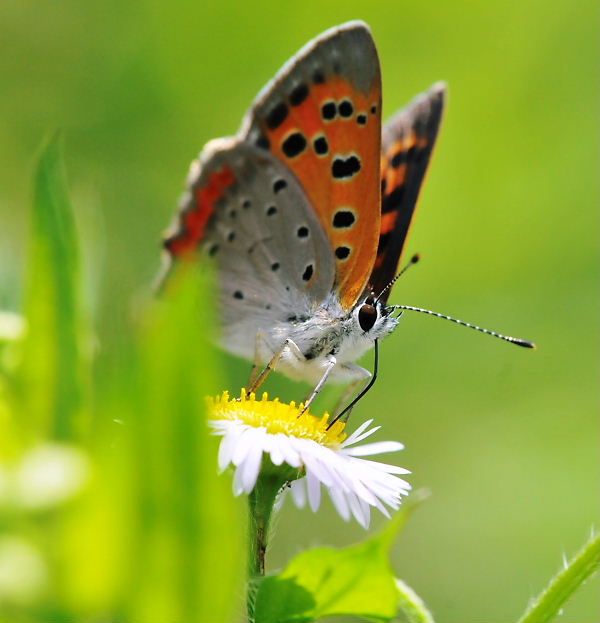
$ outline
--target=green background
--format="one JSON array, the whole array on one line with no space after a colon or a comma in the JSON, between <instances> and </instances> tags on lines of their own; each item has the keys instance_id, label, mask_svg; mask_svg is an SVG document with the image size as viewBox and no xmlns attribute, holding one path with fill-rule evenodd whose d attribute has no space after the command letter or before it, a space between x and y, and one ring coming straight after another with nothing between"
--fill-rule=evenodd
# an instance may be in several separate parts
<instances>
[{"instance_id":1,"label":"green background","mask_svg":"<svg viewBox=\"0 0 600 623\"><path fill-rule=\"evenodd\" d=\"M407 445L397 462L413 471L412 485L431 489L432 495L403 532L394 553L394 568L426 601L440 622L514 620L567 556L581 544L598 518L598 214L598 13L595 1L488 2L322 2L70 2L1 2L0 7L0 308L19 309L32 167L41 140L48 130L64 128L71 193L83 241L87 296L102 349L117 348L127 321L147 295L159 266L160 238L174 211L189 162L209 138L235 133L252 98L288 57L318 32L349 19L363 19L371 25L382 59L385 116L437 80L447 80L450 91L447 114L409 245L424 260L395 286L391 302L424 306L539 343L538 351L522 350L427 317L406 315L396 333L382 345L381 380L352 415L356 423L373 416L384 426L379 439L399 439ZM318 515L286 506L277 523L269 565L275 570L308 545L345 544L363 537L360 527L343 524L327 503ZM597 579L588 583L565 610L565 622L599 620ZM245 381L248 366L227 357L228 378L222 382L235 392ZM269 383L270 390L298 400L307 389L282 380Z\"/></svg>"}]
</instances>

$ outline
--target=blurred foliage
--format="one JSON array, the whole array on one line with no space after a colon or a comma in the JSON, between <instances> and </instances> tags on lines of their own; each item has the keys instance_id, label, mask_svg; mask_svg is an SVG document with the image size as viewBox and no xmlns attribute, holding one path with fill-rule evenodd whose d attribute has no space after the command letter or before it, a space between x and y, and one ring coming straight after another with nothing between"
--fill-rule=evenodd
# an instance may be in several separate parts
<instances>
[{"instance_id":1,"label":"blurred foliage","mask_svg":"<svg viewBox=\"0 0 600 623\"><path fill-rule=\"evenodd\" d=\"M391 301L425 306L536 341L540 350L530 353L425 317L405 316L397 333L382 345L381 379L353 415L358 423L373 414L407 446L400 463L413 471L412 485L431 487L434 496L406 529L394 554L395 568L444 622L514 620L558 565L557 548L573 552L598 517L598 105L598 6L593 0L480 3L464 0L430 3L348 1L343 4L310 0L294 5L264 0L251 2L40 1L0 3L0 150L0 309L40 314L50 333L36 323L21 352L1 336L18 328L0 329L0 393L1 451L18 467L41 439L85 449L76 459L90 471L76 499L32 518L14 510L1 523L22 526L0 550L18 553L20 565L43 586L45 553L62 542L84 567L50 575L70 592L71 613L100 612L110 603L144 616L131 595L151 595L162 613L179 588L159 577L175 565L200 563L196 554L182 551L182 530L167 520L172 504L187 504L176 521L199 521L177 487L190 486L188 469L203 471L211 454L200 435L180 433L199 424L187 410L204 386L185 375L216 375L213 352L208 367L197 351L180 344L204 318L159 339L169 317L147 319L143 311L159 264L159 236L172 216L189 162L207 139L235 132L254 95L292 53L322 30L348 19L364 18L372 27L382 59L386 115L438 79L449 81L449 107L408 249L421 252L424 261L396 285ZM33 274L22 280L26 258L34 259L26 244L33 157L46 131L64 128L72 200L79 232L82 291L58 290L77 276L75 248L63 247L70 260L36 283ZM276 569L309 544L345 545L361 534L356 526L342 526L333 511L314 516L284 507L269 563ZM565 610L572 623L599 619L596 581L589 583ZM248 373L247 363L224 357L221 385L236 391ZM49 302L59 293L80 332L58 339L62 321ZM273 378L269 390L296 400L307 388ZM52 351L47 361L20 358L45 343ZM64 513L78 528L55 539L48 536L68 525L54 515ZM181 408L169 426L162 408L170 398ZM179 452L181 443L196 443L202 464L191 464L190 450ZM142 580L128 571L135 559L149 572ZM133 554L152 541L153 562ZM39 375L55 381L37 382L34 396L28 382ZM208 295L198 310L211 312L213 297ZM57 240L71 245L68 223ZM59 420L64 404L72 428ZM71 361L74 367L57 370L57 361ZM44 192L38 176L36 203ZM57 243L46 241L45 258ZM222 542L233 551L233 535Z\"/></svg>"},{"instance_id":2,"label":"blurred foliage","mask_svg":"<svg viewBox=\"0 0 600 623\"><path fill-rule=\"evenodd\" d=\"M203 397L220 386L217 358L203 336L214 320L198 296L211 286L197 275L180 275L169 302L149 304L139 315L137 325L121 336L119 350L111 354L112 365L99 372L92 387L86 391L80 369L91 366L90 349L76 347L84 319L77 295L79 284L71 209L67 199L57 139L45 147L36 176L28 273L27 330L10 334L3 347L12 349L12 357L1 373L2 454L0 468L0 616L3 621L68 621L98 619L116 621L229 621L236 616L242 560L240 509L231 496L227 481L216 476L216 446L203 417ZM91 342L90 332L82 332L83 341ZM85 425L80 425L80 412L86 412Z\"/></svg>"}]
</instances>

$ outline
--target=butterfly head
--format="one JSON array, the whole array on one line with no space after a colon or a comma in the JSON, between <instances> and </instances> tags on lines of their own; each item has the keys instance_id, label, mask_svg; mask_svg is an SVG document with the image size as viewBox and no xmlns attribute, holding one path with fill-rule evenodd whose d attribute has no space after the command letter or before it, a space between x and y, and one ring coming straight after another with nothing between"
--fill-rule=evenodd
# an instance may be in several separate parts
<instances>
[{"instance_id":1,"label":"butterfly head","mask_svg":"<svg viewBox=\"0 0 600 623\"><path fill-rule=\"evenodd\" d=\"M355 307L352 314L357 325L357 329L362 332L365 336L372 340L384 337L393 331L399 323L399 317L392 314L395 308L387 306L376 298L373 294L370 294L360 301Z\"/></svg>"}]
</instances>

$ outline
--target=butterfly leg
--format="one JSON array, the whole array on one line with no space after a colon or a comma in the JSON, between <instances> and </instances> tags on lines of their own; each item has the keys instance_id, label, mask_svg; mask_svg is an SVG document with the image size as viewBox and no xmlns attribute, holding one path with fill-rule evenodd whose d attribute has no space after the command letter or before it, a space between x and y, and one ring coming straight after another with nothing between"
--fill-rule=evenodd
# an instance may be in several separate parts
<instances>
[{"instance_id":1,"label":"butterfly leg","mask_svg":"<svg viewBox=\"0 0 600 623\"><path fill-rule=\"evenodd\" d=\"M333 369L337 365L337 360L334 355L331 354L326 357L325 371L314 389L308 398L305 402L303 408L298 417L299 417L306 412L316 397L320 392Z\"/></svg>"},{"instance_id":2,"label":"butterfly leg","mask_svg":"<svg viewBox=\"0 0 600 623\"><path fill-rule=\"evenodd\" d=\"M336 401L335 406L332 412L334 415L340 411L343 404L347 403L353 394L363 378L359 378L351 381L351 383L347 389L343 392L340 398ZM313 394L315 390L310 390L304 397L301 402L306 404Z\"/></svg>"},{"instance_id":3,"label":"butterfly leg","mask_svg":"<svg viewBox=\"0 0 600 623\"><path fill-rule=\"evenodd\" d=\"M281 347L273 356L259 375L255 379L254 381L247 390L246 395L248 396L260 387L277 364L286 351L290 352L295 357L300 361L304 361L305 357L304 356L296 344L291 339L287 338ZM257 354L255 359L259 359ZM257 335L257 344L259 339Z\"/></svg>"},{"instance_id":4,"label":"butterfly leg","mask_svg":"<svg viewBox=\"0 0 600 623\"><path fill-rule=\"evenodd\" d=\"M255 340L255 346L254 361L246 387L254 387L259 374L261 356L260 358L261 351L261 347L266 346L268 347L268 345L265 334L259 330L256 335Z\"/></svg>"}]
</instances>

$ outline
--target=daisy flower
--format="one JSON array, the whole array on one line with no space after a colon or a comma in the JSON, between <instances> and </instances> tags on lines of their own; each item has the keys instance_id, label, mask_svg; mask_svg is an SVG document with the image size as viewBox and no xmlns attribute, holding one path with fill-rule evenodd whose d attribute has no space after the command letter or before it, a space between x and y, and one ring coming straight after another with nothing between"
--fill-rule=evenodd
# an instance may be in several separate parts
<instances>
[{"instance_id":1,"label":"daisy flower","mask_svg":"<svg viewBox=\"0 0 600 623\"><path fill-rule=\"evenodd\" d=\"M227 391L215 399L208 398L210 424L215 434L221 436L218 459L221 472L232 465L235 470L233 485L234 496L252 492L260 479L266 474L279 475L279 489L288 483L292 498L298 507L304 507L307 502L315 513L320 506L322 485L326 490L340 516L347 521L353 516L365 529L369 526L371 506L389 517L388 508L396 510L400 505L401 497L409 492L411 486L398 476L411 472L400 467L363 458L368 456L403 450L401 442L382 441L357 445L379 430L380 426L372 426L373 420L368 420L349 436L345 432L346 424L340 421L328 426L329 414L319 417L307 412L301 414L303 405L281 403L278 399L270 400L265 392L258 401L253 393L248 398L242 389L240 400L230 399Z\"/></svg>"}]
</instances>

